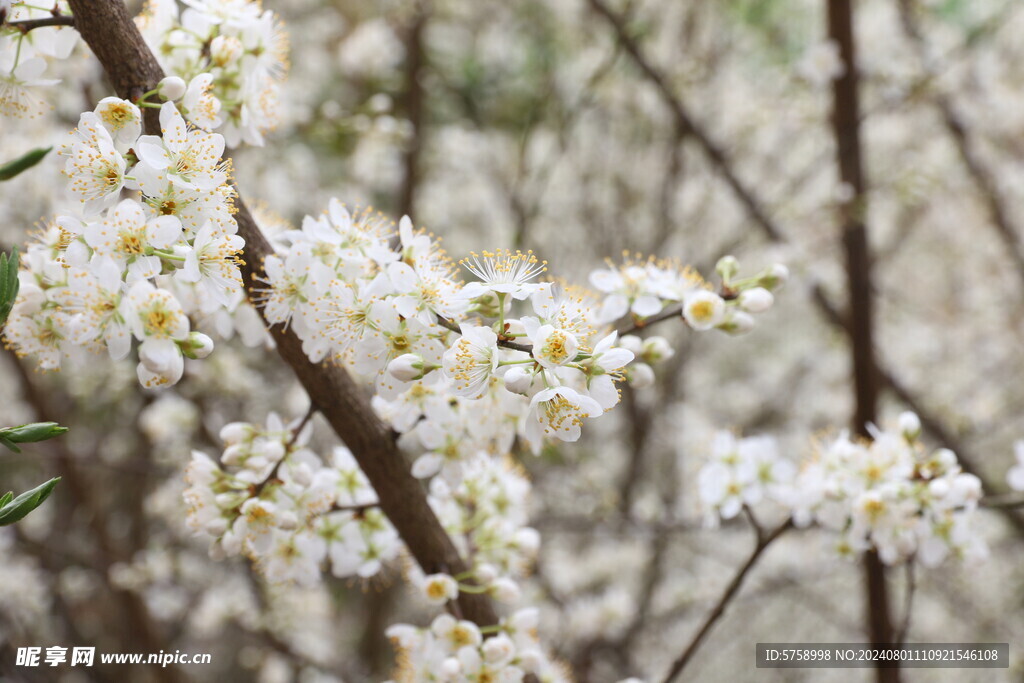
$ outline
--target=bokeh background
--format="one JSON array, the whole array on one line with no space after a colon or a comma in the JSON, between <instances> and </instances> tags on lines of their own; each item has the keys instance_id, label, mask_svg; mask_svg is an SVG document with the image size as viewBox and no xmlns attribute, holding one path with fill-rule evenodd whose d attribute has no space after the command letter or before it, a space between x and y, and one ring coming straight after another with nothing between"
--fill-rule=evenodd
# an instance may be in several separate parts
<instances>
[{"instance_id":1,"label":"bokeh background","mask_svg":"<svg viewBox=\"0 0 1024 683\"><path fill-rule=\"evenodd\" d=\"M854 410L848 338L831 313L843 314L847 293L837 207L849 193L838 177L830 118L835 59L827 43L825 0L646 0L610 5L622 21L610 22L585 0L381 0L266 0L286 21L293 49L279 127L264 146L235 155L236 181L269 231L323 210L330 196L403 215L443 237L450 256L496 247L530 248L549 261L551 274L584 284L589 271L625 251L682 260L709 274L719 256L732 252L749 271L780 260L793 276L753 333L740 338L690 334L680 321L661 324L677 353L659 369L655 387L624 391L623 405L576 443L522 460L534 483L532 520L545 539L525 600L542 607L542 637L581 682L661 677L754 544L742 522L705 530L697 504L695 476L717 428L776 435L794 462L809 455L811 438L849 425ZM0 681L385 681L395 660L382 630L395 621L422 621L427 612L402 581L400 563L369 584L331 578L316 588L266 585L245 560L213 561L186 527L183 470L192 447L219 452L218 429L231 420L261 421L271 409L292 418L305 412L305 395L272 350L225 341L172 390L150 394L138 388L132 363L85 355L58 374L41 374L6 350L0 359L0 425L52 418L72 428L68 436L0 457L1 487L22 490L56 474L64 479L48 503L0 538ZM1015 440L1024 437L1024 245L1024 5L1016 0L858 0L855 4L866 190L863 215L872 246L882 423L909 407L922 415L928 444L950 446L984 481L987 494L1004 494ZM754 670L755 641L867 641L862 565L836 557L823 534L807 531L787 535L771 548L685 674L690 681L874 680L872 671ZM1011 681L1024 677L1024 571L1024 510L983 510L978 527L992 554L983 564L919 570L909 634L912 642L1010 642L1010 670L904 671L905 681ZM55 108L48 117L2 121L0 159L59 141L109 88L83 45L59 70L64 84L46 91ZM107 652L210 651L214 664L203 666L34 670L14 666L14 646L93 645ZM57 157L0 188L0 245L22 243L35 224L67 205ZM907 577L888 572L895 617L902 619ZM658 77L645 72L627 45L633 44ZM673 110L681 105L695 125L681 127ZM742 186L762 219L736 196Z\"/></svg>"}]
</instances>

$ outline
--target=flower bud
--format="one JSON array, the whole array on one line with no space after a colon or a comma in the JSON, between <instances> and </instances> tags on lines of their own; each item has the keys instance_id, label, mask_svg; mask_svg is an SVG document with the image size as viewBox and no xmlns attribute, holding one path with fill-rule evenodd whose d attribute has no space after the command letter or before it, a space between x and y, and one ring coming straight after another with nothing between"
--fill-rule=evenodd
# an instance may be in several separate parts
<instances>
[{"instance_id":1,"label":"flower bud","mask_svg":"<svg viewBox=\"0 0 1024 683\"><path fill-rule=\"evenodd\" d=\"M474 573L478 582L485 585L492 583L498 576L496 568L490 564L485 563L477 567Z\"/></svg>"},{"instance_id":2,"label":"flower bud","mask_svg":"<svg viewBox=\"0 0 1024 683\"><path fill-rule=\"evenodd\" d=\"M404 354L392 360L387 367L388 373L400 381L408 382L420 379L424 376L424 361L422 357L417 354L408 353L410 354Z\"/></svg>"},{"instance_id":3,"label":"flower bud","mask_svg":"<svg viewBox=\"0 0 1024 683\"><path fill-rule=\"evenodd\" d=\"M227 531L228 525L228 521L223 517L217 517L210 520L204 525L204 531L212 536L218 537L222 535Z\"/></svg>"},{"instance_id":4,"label":"flower bud","mask_svg":"<svg viewBox=\"0 0 1024 683\"><path fill-rule=\"evenodd\" d=\"M529 556L535 556L539 549L541 540L539 532L530 527L523 527L518 530L515 535L515 542L520 551Z\"/></svg>"},{"instance_id":5,"label":"flower bud","mask_svg":"<svg viewBox=\"0 0 1024 683\"><path fill-rule=\"evenodd\" d=\"M653 365L672 357L675 351L665 337L657 336L653 336L643 341L642 353L638 354L644 362Z\"/></svg>"},{"instance_id":6,"label":"flower bud","mask_svg":"<svg viewBox=\"0 0 1024 683\"><path fill-rule=\"evenodd\" d=\"M462 668L461 662L456 657L447 657L442 663L440 668L442 676L446 679L456 677L461 674Z\"/></svg>"},{"instance_id":7,"label":"flower bud","mask_svg":"<svg viewBox=\"0 0 1024 683\"><path fill-rule=\"evenodd\" d=\"M762 287L755 287L744 291L739 295L738 302L739 306L744 310L750 313L760 313L769 309L772 305L774 301L774 296L766 289Z\"/></svg>"},{"instance_id":8,"label":"flower bud","mask_svg":"<svg viewBox=\"0 0 1024 683\"><path fill-rule=\"evenodd\" d=\"M950 491L950 484L944 479L936 479L931 481L928 486L930 494L935 498L940 499L948 495Z\"/></svg>"},{"instance_id":9,"label":"flower bud","mask_svg":"<svg viewBox=\"0 0 1024 683\"><path fill-rule=\"evenodd\" d=\"M655 375L652 368L645 363L634 363L627 370L628 379L631 386L636 389L644 389L654 384L655 379Z\"/></svg>"},{"instance_id":10,"label":"flower bud","mask_svg":"<svg viewBox=\"0 0 1024 683\"><path fill-rule=\"evenodd\" d=\"M289 510L281 514L278 525L282 530L289 531L296 529L298 526L298 519L295 513Z\"/></svg>"},{"instance_id":11,"label":"flower bud","mask_svg":"<svg viewBox=\"0 0 1024 683\"><path fill-rule=\"evenodd\" d=\"M180 344L183 354L190 359L202 359L208 357L212 352L214 348L214 342L208 335L198 332L193 331L189 335L188 339Z\"/></svg>"},{"instance_id":12,"label":"flower bud","mask_svg":"<svg viewBox=\"0 0 1024 683\"><path fill-rule=\"evenodd\" d=\"M489 591L494 598L498 601L507 604L514 604L519 601L521 594L519 586L513 581L507 578L499 578L491 584Z\"/></svg>"},{"instance_id":13,"label":"flower bud","mask_svg":"<svg viewBox=\"0 0 1024 683\"><path fill-rule=\"evenodd\" d=\"M226 445L231 445L250 440L253 436L255 431L251 424L243 422L233 422L226 425L220 430L219 435Z\"/></svg>"},{"instance_id":14,"label":"flower bud","mask_svg":"<svg viewBox=\"0 0 1024 683\"><path fill-rule=\"evenodd\" d=\"M787 267L781 264L774 264L764 273L760 277L757 284L771 291L780 288L785 285L789 278L789 271Z\"/></svg>"},{"instance_id":15,"label":"flower bud","mask_svg":"<svg viewBox=\"0 0 1024 683\"><path fill-rule=\"evenodd\" d=\"M187 88L185 81L181 78L176 76L169 76L160 81L157 90L161 97L168 101L176 101L183 97Z\"/></svg>"},{"instance_id":16,"label":"flower bud","mask_svg":"<svg viewBox=\"0 0 1024 683\"><path fill-rule=\"evenodd\" d=\"M625 335L618 339L617 345L620 347L630 351L637 357L641 355L643 351L644 340L635 335Z\"/></svg>"},{"instance_id":17,"label":"flower bud","mask_svg":"<svg viewBox=\"0 0 1024 683\"><path fill-rule=\"evenodd\" d=\"M717 327L722 330L731 335L736 336L740 336L748 333L753 330L755 323L754 318L748 313L741 311L732 311L727 320Z\"/></svg>"},{"instance_id":18,"label":"flower bud","mask_svg":"<svg viewBox=\"0 0 1024 683\"><path fill-rule=\"evenodd\" d=\"M507 390L513 393L526 395L528 392L533 380L533 375L527 370L520 366L513 366L504 374L504 383Z\"/></svg>"},{"instance_id":19,"label":"flower bud","mask_svg":"<svg viewBox=\"0 0 1024 683\"><path fill-rule=\"evenodd\" d=\"M724 283L728 283L738 272L738 261L733 255L726 255L717 262L715 267L716 271Z\"/></svg>"},{"instance_id":20,"label":"flower bud","mask_svg":"<svg viewBox=\"0 0 1024 683\"><path fill-rule=\"evenodd\" d=\"M900 431L908 441L913 441L917 439L921 432L921 423L919 417L914 413L910 411L906 411L900 414L898 422Z\"/></svg>"}]
</instances>

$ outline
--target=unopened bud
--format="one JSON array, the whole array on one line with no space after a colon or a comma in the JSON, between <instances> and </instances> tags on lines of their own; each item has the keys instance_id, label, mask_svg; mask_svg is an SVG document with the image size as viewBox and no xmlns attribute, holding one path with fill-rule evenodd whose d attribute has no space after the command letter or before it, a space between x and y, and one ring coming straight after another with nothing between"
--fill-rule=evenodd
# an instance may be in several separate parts
<instances>
[{"instance_id":1,"label":"unopened bud","mask_svg":"<svg viewBox=\"0 0 1024 683\"><path fill-rule=\"evenodd\" d=\"M388 373L400 381L408 382L420 379L424 376L424 361L422 357L417 354L408 353L410 354L404 354L392 360L387 367Z\"/></svg>"},{"instance_id":2,"label":"unopened bud","mask_svg":"<svg viewBox=\"0 0 1024 683\"><path fill-rule=\"evenodd\" d=\"M750 313L760 313L769 309L774 304L774 297L769 290L763 287L755 287L744 291L739 295L738 302L739 306L744 310Z\"/></svg>"},{"instance_id":3,"label":"unopened bud","mask_svg":"<svg viewBox=\"0 0 1024 683\"><path fill-rule=\"evenodd\" d=\"M716 271L724 283L728 283L737 273L739 268L737 259L731 255L726 255L717 262L715 267Z\"/></svg>"},{"instance_id":4,"label":"unopened bud","mask_svg":"<svg viewBox=\"0 0 1024 683\"><path fill-rule=\"evenodd\" d=\"M175 76L169 76L160 81L157 90L161 97L168 101L177 101L183 97L187 89L186 83L182 78Z\"/></svg>"},{"instance_id":5,"label":"unopened bud","mask_svg":"<svg viewBox=\"0 0 1024 683\"><path fill-rule=\"evenodd\" d=\"M199 332L191 332L187 340L180 344L183 354L190 359L200 359L205 358L211 354L214 348L214 342L209 336Z\"/></svg>"}]
</instances>

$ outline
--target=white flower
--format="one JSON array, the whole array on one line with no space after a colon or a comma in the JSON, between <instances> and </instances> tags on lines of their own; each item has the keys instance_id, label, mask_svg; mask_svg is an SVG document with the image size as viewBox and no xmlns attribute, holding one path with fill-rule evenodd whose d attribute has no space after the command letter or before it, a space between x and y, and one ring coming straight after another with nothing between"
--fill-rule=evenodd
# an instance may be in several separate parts
<instances>
[{"instance_id":1,"label":"white flower","mask_svg":"<svg viewBox=\"0 0 1024 683\"><path fill-rule=\"evenodd\" d=\"M208 73L203 73L196 76L190 81L181 101L181 106L188 116L189 121L199 128L208 131L212 131L221 125L221 103L211 92L214 77Z\"/></svg>"},{"instance_id":2,"label":"white flower","mask_svg":"<svg viewBox=\"0 0 1024 683\"><path fill-rule=\"evenodd\" d=\"M81 201L86 215L93 215L110 206L116 201L125 182L126 161L115 147L110 134L97 114L89 111L81 114L78 126L73 133L75 140L60 151L67 159L63 173L69 178L69 191Z\"/></svg>"},{"instance_id":3,"label":"white flower","mask_svg":"<svg viewBox=\"0 0 1024 683\"><path fill-rule=\"evenodd\" d=\"M184 362L182 354L177 342L186 339L189 333L189 322L179 303L170 292L156 288L147 280L140 280L128 291L133 313L129 322L134 334L142 343L139 348L140 363L138 369L140 381L147 387L174 384L182 377Z\"/></svg>"},{"instance_id":4,"label":"white flower","mask_svg":"<svg viewBox=\"0 0 1024 683\"><path fill-rule=\"evenodd\" d=\"M481 256L472 251L470 257L459 262L482 281L465 284L463 291L467 298L476 298L490 292L510 296L521 301L545 285L529 282L534 278L546 270L546 262L540 262L531 250L527 252L504 250L498 250L494 252L484 251Z\"/></svg>"},{"instance_id":5,"label":"white flower","mask_svg":"<svg viewBox=\"0 0 1024 683\"><path fill-rule=\"evenodd\" d=\"M498 367L499 359L497 336L491 328L461 324L461 336L442 356L442 368L446 376L454 381L454 394L470 398L478 398L488 387L491 376Z\"/></svg>"},{"instance_id":6,"label":"white flower","mask_svg":"<svg viewBox=\"0 0 1024 683\"><path fill-rule=\"evenodd\" d=\"M127 267L129 283L154 277L161 272L162 264L160 256L152 252L170 249L179 239L182 231L179 219L173 216L159 216L148 219L141 204L130 198L119 203L102 221L87 225L84 230L84 237L87 244L99 254L113 259L123 271Z\"/></svg>"},{"instance_id":7,"label":"white flower","mask_svg":"<svg viewBox=\"0 0 1024 683\"><path fill-rule=\"evenodd\" d=\"M473 622L466 620L458 620L447 614L442 614L435 618L430 627L431 632L436 635L445 648L447 652L456 652L468 647L476 648L483 639L478 627Z\"/></svg>"},{"instance_id":8,"label":"white flower","mask_svg":"<svg viewBox=\"0 0 1024 683\"><path fill-rule=\"evenodd\" d=\"M560 387L547 388L537 393L531 401L528 415L526 419L525 436L535 454L539 453L543 437L553 437L570 443L579 439L584 418L600 416L603 412L599 403L593 399L567 387Z\"/></svg>"},{"instance_id":9,"label":"white flower","mask_svg":"<svg viewBox=\"0 0 1024 683\"><path fill-rule=\"evenodd\" d=\"M244 247L244 241L240 236L219 231L212 222L206 222L196 235L191 249L186 256L184 268L175 275L184 282L197 283L202 290L224 306L229 306L242 282L239 257Z\"/></svg>"},{"instance_id":10,"label":"white flower","mask_svg":"<svg viewBox=\"0 0 1024 683\"><path fill-rule=\"evenodd\" d=\"M142 118L139 108L133 103L114 97L108 97L101 100L95 109L96 115L115 141L125 149L134 144L141 132Z\"/></svg>"},{"instance_id":11,"label":"white flower","mask_svg":"<svg viewBox=\"0 0 1024 683\"><path fill-rule=\"evenodd\" d=\"M626 349L614 346L617 339L617 332L613 332L598 342L589 358L583 361L584 369L587 375L587 393L601 405L602 409L606 411L614 407L619 401L619 393L614 383L623 379L625 375L620 371L634 359L634 353Z\"/></svg>"},{"instance_id":12,"label":"white flower","mask_svg":"<svg viewBox=\"0 0 1024 683\"><path fill-rule=\"evenodd\" d=\"M0 115L21 118L35 118L47 110L47 102L33 93L32 88L53 85L59 83L59 79L40 79L46 68L46 61L40 57L22 60L14 69L5 64L0 64ZM14 47L8 46L9 54L13 57Z\"/></svg>"},{"instance_id":13,"label":"white flower","mask_svg":"<svg viewBox=\"0 0 1024 683\"><path fill-rule=\"evenodd\" d=\"M683 316L692 328L699 331L707 330L717 325L725 319L726 309L724 300L718 294L705 290L698 290L686 296L683 305Z\"/></svg>"},{"instance_id":14,"label":"white flower","mask_svg":"<svg viewBox=\"0 0 1024 683\"><path fill-rule=\"evenodd\" d=\"M566 330L558 329L549 324L541 325L537 319L532 317L523 317L521 321L525 329L528 338L532 344L532 355L543 367L551 369L564 365L573 361L576 357L578 349L578 343L574 335Z\"/></svg>"},{"instance_id":15,"label":"white flower","mask_svg":"<svg viewBox=\"0 0 1024 683\"><path fill-rule=\"evenodd\" d=\"M458 583L450 576L446 574L433 574L425 577L422 584L422 594L433 604L443 604L451 600L457 599L459 592Z\"/></svg>"},{"instance_id":16,"label":"white flower","mask_svg":"<svg viewBox=\"0 0 1024 683\"><path fill-rule=\"evenodd\" d=\"M166 175L172 184L185 189L211 190L225 183L227 178L222 161L224 138L220 134L208 133L198 129L189 129L173 102L166 102L161 106L160 121L163 137L144 135L139 138L135 150L140 162ZM142 191L150 195L151 189L140 184Z\"/></svg>"},{"instance_id":17,"label":"white flower","mask_svg":"<svg viewBox=\"0 0 1024 683\"><path fill-rule=\"evenodd\" d=\"M597 315L599 323L611 323L631 312L638 317L648 317L662 311L662 302L651 288L648 279L650 269L643 265L627 263L620 267L612 267L595 270L590 273L590 284L607 295Z\"/></svg>"}]
</instances>

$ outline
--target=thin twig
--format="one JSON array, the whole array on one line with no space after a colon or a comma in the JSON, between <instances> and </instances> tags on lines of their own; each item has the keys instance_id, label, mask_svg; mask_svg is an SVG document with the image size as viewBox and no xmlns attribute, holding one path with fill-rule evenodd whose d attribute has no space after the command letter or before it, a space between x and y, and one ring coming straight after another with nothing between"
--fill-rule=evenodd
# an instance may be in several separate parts
<instances>
[{"instance_id":1,"label":"thin twig","mask_svg":"<svg viewBox=\"0 0 1024 683\"><path fill-rule=\"evenodd\" d=\"M3 24L3 28L14 28L19 30L24 34L36 28L53 27L74 27L74 17L67 15L56 16L10 22Z\"/></svg>"},{"instance_id":2,"label":"thin twig","mask_svg":"<svg viewBox=\"0 0 1024 683\"><path fill-rule=\"evenodd\" d=\"M905 568L906 582L903 619L899 629L894 639L894 644L897 646L903 645L909 632L912 613L912 609L913 601L916 589L915 566L914 558L912 556L906 563Z\"/></svg>"},{"instance_id":3,"label":"thin twig","mask_svg":"<svg viewBox=\"0 0 1024 683\"><path fill-rule=\"evenodd\" d=\"M263 481L256 485L253 494L254 497L258 497L263 490L268 486L271 481L275 480L282 464L297 441L302 431L318 410L315 403L311 403L305 415L297 426L293 429L290 437L285 447L285 451L281 458L274 466L271 471Z\"/></svg>"},{"instance_id":4,"label":"thin twig","mask_svg":"<svg viewBox=\"0 0 1024 683\"><path fill-rule=\"evenodd\" d=\"M588 0L591 7L613 27L619 42L638 68L656 88L673 115L678 130L695 139L717 172L721 176L754 221L771 241L778 242L782 240L781 232L765 211L750 189L736 175L725 153L695 121L680 98L673 90L666 77L647 60L638 43L627 29L624 19L608 7L603 0Z\"/></svg>"},{"instance_id":5,"label":"thin twig","mask_svg":"<svg viewBox=\"0 0 1024 683\"><path fill-rule=\"evenodd\" d=\"M662 683L669 683L677 677L689 662L712 627L723 614L730 601L735 597L742 585L747 575L757 562L767 547L792 526L792 520L787 521L767 534L760 533L760 525L754 527L759 537L756 546L748 559L735 575L702 625L681 655L674 661L669 671ZM748 512L752 521L754 517Z\"/></svg>"}]
</instances>

